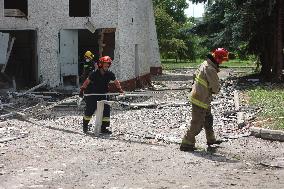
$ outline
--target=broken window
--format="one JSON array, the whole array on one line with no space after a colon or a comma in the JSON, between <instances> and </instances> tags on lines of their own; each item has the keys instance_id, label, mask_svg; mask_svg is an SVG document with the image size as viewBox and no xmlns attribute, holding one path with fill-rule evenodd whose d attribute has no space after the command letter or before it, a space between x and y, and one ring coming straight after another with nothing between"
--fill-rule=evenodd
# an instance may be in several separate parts
<instances>
[{"instance_id":1,"label":"broken window","mask_svg":"<svg viewBox=\"0 0 284 189\"><path fill-rule=\"evenodd\" d=\"M91 0L69 0L69 16L72 17L90 17L91 13L90 13L91 11L89 10L91 10L90 6L91 4Z\"/></svg>"},{"instance_id":2,"label":"broken window","mask_svg":"<svg viewBox=\"0 0 284 189\"><path fill-rule=\"evenodd\" d=\"M4 0L4 16L7 17L26 17L28 14L28 4L27 0Z\"/></svg>"}]
</instances>

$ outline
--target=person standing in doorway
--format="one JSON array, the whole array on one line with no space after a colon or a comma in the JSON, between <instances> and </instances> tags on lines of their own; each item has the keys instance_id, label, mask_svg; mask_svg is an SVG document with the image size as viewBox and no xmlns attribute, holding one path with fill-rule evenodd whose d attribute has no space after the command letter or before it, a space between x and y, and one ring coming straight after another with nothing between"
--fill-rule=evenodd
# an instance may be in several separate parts
<instances>
[{"instance_id":1,"label":"person standing in doorway","mask_svg":"<svg viewBox=\"0 0 284 189\"><path fill-rule=\"evenodd\" d=\"M94 69L95 71L98 67L97 64L94 60L94 54L90 51L86 51L84 55L83 70L81 76L80 75L81 81L85 81L85 80Z\"/></svg>"}]
</instances>

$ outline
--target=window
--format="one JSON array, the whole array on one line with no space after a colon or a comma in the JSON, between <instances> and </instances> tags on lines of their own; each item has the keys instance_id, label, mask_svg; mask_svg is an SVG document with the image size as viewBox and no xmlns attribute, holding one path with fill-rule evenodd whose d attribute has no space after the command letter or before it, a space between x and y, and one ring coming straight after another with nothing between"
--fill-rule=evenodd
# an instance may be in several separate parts
<instances>
[{"instance_id":1,"label":"window","mask_svg":"<svg viewBox=\"0 0 284 189\"><path fill-rule=\"evenodd\" d=\"M72 17L90 17L91 14L90 13L91 7L90 9L91 5L91 0L69 0L69 16Z\"/></svg>"},{"instance_id":2,"label":"window","mask_svg":"<svg viewBox=\"0 0 284 189\"><path fill-rule=\"evenodd\" d=\"M27 0L4 0L4 16L7 17L27 17L28 15L28 4Z\"/></svg>"}]
</instances>

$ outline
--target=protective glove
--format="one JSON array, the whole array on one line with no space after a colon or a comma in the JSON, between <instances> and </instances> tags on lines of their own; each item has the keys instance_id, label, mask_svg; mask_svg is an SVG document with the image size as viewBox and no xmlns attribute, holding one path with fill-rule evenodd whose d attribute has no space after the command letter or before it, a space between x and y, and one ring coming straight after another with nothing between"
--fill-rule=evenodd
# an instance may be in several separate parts
<instances>
[{"instance_id":1,"label":"protective glove","mask_svg":"<svg viewBox=\"0 0 284 189\"><path fill-rule=\"evenodd\" d=\"M119 89L119 93L123 93L125 92L121 89Z\"/></svg>"}]
</instances>

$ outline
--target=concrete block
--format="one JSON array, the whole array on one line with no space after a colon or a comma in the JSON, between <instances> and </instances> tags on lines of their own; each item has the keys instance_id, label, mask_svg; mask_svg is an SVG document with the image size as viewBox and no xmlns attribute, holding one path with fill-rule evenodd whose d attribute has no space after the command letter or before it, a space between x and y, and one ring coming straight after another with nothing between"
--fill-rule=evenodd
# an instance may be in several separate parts
<instances>
[{"instance_id":1,"label":"concrete block","mask_svg":"<svg viewBox=\"0 0 284 189\"><path fill-rule=\"evenodd\" d=\"M261 134L261 129L263 128L255 127L251 127L250 129L251 135L259 138L261 137L260 132Z\"/></svg>"},{"instance_id":2,"label":"concrete block","mask_svg":"<svg viewBox=\"0 0 284 189\"><path fill-rule=\"evenodd\" d=\"M251 127L250 129L251 135L256 137L268 140L279 141L283 142L284 140L284 131L278 130L273 130L267 129L256 127Z\"/></svg>"},{"instance_id":3,"label":"concrete block","mask_svg":"<svg viewBox=\"0 0 284 189\"><path fill-rule=\"evenodd\" d=\"M261 138L271 140L284 141L284 132L279 130L272 130L266 129L262 129L260 133L261 137Z\"/></svg>"}]
</instances>

